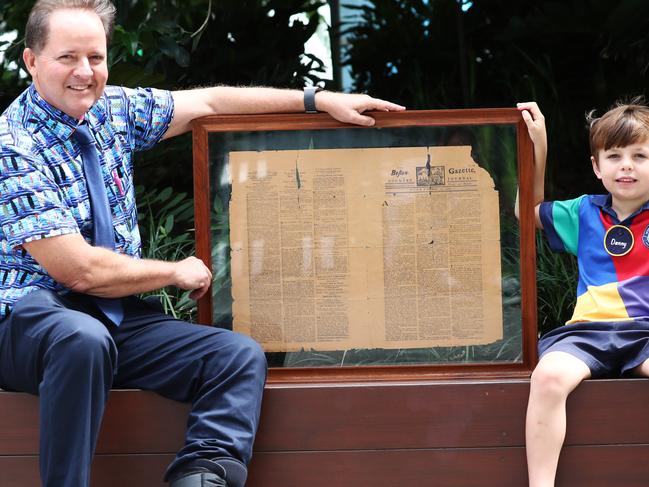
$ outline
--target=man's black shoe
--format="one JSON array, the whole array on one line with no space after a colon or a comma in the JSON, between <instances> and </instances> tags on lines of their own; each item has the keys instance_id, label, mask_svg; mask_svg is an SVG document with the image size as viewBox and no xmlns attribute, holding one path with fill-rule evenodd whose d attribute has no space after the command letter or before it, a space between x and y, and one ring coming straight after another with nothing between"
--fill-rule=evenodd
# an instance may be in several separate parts
<instances>
[{"instance_id":1,"label":"man's black shoe","mask_svg":"<svg viewBox=\"0 0 649 487\"><path fill-rule=\"evenodd\" d=\"M220 465L208 460L194 460L188 468L180 471L177 475L174 475L170 482L170 487L228 487L225 480L225 470ZM222 475L217 474L215 470L222 470Z\"/></svg>"}]
</instances>

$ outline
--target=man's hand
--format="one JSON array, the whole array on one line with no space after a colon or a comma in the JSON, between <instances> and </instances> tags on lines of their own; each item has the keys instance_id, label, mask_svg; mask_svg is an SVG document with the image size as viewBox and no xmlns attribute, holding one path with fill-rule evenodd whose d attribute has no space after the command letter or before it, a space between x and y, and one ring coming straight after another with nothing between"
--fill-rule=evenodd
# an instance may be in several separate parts
<instances>
[{"instance_id":1,"label":"man's hand","mask_svg":"<svg viewBox=\"0 0 649 487\"><path fill-rule=\"evenodd\" d=\"M197 258L192 256L175 263L176 272L175 277L175 286L185 290L192 290L189 296L191 299L198 300L205 294L211 285L212 277L212 273L204 263Z\"/></svg>"},{"instance_id":2,"label":"man's hand","mask_svg":"<svg viewBox=\"0 0 649 487\"><path fill-rule=\"evenodd\" d=\"M362 114L367 111L402 111L406 109L403 106L363 94L348 94L325 91L320 91L315 96L316 109L326 112L337 120L342 122L366 126L373 126L375 121L372 117Z\"/></svg>"}]
</instances>

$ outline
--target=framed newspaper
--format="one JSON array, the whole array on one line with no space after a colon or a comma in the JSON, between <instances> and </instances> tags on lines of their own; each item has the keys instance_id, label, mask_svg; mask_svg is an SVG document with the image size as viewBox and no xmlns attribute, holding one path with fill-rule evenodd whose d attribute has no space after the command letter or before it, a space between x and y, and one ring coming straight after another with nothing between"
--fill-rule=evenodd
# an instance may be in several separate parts
<instances>
[{"instance_id":1,"label":"framed newspaper","mask_svg":"<svg viewBox=\"0 0 649 487\"><path fill-rule=\"evenodd\" d=\"M536 309L535 234L531 192L533 147L519 113L514 109L475 109L375 113L376 125L370 128L344 125L323 114L296 114L207 117L194 122L193 137L197 255L213 269L212 291L199 302L199 322L229 328L255 338L266 351L270 369L269 381L285 382L465 377L522 377L528 375L536 362ZM514 202L520 185L521 222L514 217Z\"/></svg>"}]
</instances>

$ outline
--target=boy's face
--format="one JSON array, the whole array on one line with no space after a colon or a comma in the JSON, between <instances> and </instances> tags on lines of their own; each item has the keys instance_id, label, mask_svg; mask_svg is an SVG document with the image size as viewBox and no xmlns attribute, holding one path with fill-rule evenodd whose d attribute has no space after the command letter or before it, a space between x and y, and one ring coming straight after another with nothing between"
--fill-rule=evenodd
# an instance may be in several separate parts
<instances>
[{"instance_id":1,"label":"boy's face","mask_svg":"<svg viewBox=\"0 0 649 487\"><path fill-rule=\"evenodd\" d=\"M613 197L613 203L622 203L626 205L637 204L638 208L649 199L649 139L642 142L623 147L614 147L607 150L599 149L597 159L591 157L594 172Z\"/></svg>"}]
</instances>

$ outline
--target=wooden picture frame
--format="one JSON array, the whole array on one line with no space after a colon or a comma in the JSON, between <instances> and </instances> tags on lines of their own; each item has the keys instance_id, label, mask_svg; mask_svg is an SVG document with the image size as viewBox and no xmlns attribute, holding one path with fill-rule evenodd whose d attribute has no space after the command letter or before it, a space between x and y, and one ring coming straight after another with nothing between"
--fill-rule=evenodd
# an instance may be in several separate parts
<instances>
[{"instance_id":1,"label":"wooden picture frame","mask_svg":"<svg viewBox=\"0 0 649 487\"><path fill-rule=\"evenodd\" d=\"M533 146L519 111L513 108L491 109L435 110L371 113L377 123L371 128L347 125L336 121L326 114L286 114L237 116L231 115L206 117L193 122L193 149L196 245L196 255L212 268L211 260L209 134L219 132L293 131L336 129L374 130L382 128L501 125L511 125L516 129L516 153L520 194L520 271L522 339L522 361L515 363L460 363L445 365L420 365L288 368L270 368L269 383L294 383L404 380L476 378L527 378L537 361L535 222L532 202L533 180ZM212 294L208 293L198 303L198 319L201 324L212 324Z\"/></svg>"}]
</instances>

